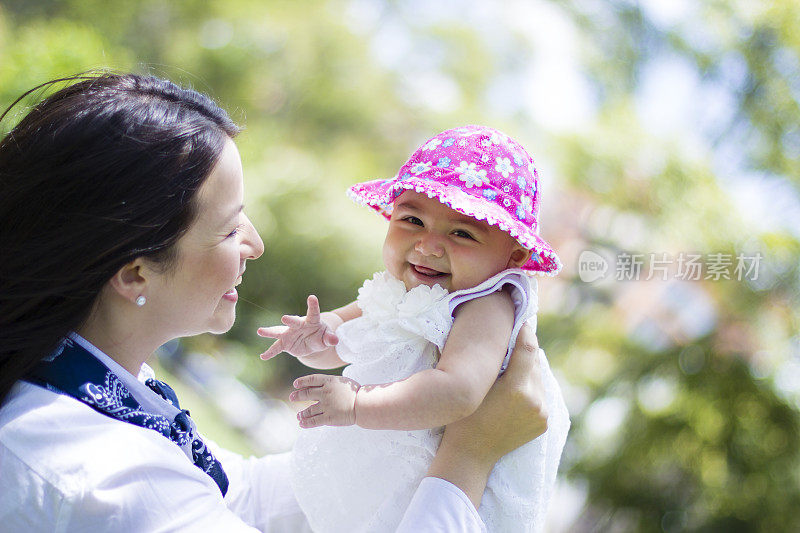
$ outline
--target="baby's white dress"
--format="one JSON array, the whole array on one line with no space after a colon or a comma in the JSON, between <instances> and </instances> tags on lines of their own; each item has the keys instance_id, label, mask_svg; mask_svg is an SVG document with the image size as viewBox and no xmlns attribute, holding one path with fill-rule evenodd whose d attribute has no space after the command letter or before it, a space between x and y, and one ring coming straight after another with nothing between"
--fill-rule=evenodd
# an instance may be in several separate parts
<instances>
[{"instance_id":1,"label":"baby's white dress","mask_svg":"<svg viewBox=\"0 0 800 533\"><path fill-rule=\"evenodd\" d=\"M336 427L327 426L301 431L293 450L291 476L295 495L315 532L388 532L396 530L417 486L425 475L440 442L443 428L409 431L364 429L357 426ZM406 291L403 283L386 272L377 273L359 289L358 303L363 315L337 328L339 357L349 364L342 374L362 384L377 384L398 381L420 371L434 367L453 323L452 312L459 303L499 290L504 284L510 284L516 308L515 323L504 368L520 328L527 319L535 325L537 306L536 282L519 268L504 271L472 289L449 293L438 285L431 287L422 285ZM478 511L490 532L538 532L543 530L549 502L570 422L561 392L542 350L539 352L548 412L548 429L543 435L503 457L494 467Z\"/></svg>"}]
</instances>

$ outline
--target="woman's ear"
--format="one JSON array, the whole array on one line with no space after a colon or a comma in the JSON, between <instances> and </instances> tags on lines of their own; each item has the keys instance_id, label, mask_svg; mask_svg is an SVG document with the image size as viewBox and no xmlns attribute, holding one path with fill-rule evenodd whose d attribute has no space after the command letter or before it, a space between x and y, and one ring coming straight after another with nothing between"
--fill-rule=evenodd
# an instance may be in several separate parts
<instances>
[{"instance_id":1,"label":"woman's ear","mask_svg":"<svg viewBox=\"0 0 800 533\"><path fill-rule=\"evenodd\" d=\"M138 297L143 296L147 288L147 280L143 275L146 270L144 267L142 258L136 258L136 259L120 268L109 281L110 286L119 296L135 304Z\"/></svg>"},{"instance_id":2,"label":"woman's ear","mask_svg":"<svg viewBox=\"0 0 800 533\"><path fill-rule=\"evenodd\" d=\"M523 266L529 259L531 257L532 251L524 248L520 246L516 246L511 253L508 263L506 268L518 268Z\"/></svg>"}]
</instances>

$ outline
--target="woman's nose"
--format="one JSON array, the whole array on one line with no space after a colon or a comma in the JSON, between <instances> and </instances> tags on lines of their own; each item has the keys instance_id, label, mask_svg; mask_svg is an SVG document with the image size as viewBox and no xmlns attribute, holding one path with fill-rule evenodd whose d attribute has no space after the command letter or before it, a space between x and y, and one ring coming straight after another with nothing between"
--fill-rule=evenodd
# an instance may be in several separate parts
<instances>
[{"instance_id":1,"label":"woman's nose","mask_svg":"<svg viewBox=\"0 0 800 533\"><path fill-rule=\"evenodd\" d=\"M415 251L423 255L429 256L440 257L444 256L444 247L437 236L430 234L425 234L419 238L415 246Z\"/></svg>"},{"instance_id":2,"label":"woman's nose","mask_svg":"<svg viewBox=\"0 0 800 533\"><path fill-rule=\"evenodd\" d=\"M256 259L262 255L264 251L264 244L259 234L247 216L243 214L245 221L245 226L242 232L243 235L241 243L242 247L242 255L243 259Z\"/></svg>"}]
</instances>

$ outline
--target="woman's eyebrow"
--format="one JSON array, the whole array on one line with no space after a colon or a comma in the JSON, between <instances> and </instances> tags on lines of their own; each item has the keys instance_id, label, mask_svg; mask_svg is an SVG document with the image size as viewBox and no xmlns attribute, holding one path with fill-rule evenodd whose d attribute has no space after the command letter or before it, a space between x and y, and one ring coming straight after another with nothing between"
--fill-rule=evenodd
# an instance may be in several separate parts
<instances>
[{"instance_id":1,"label":"woman's eyebrow","mask_svg":"<svg viewBox=\"0 0 800 533\"><path fill-rule=\"evenodd\" d=\"M223 225L227 224L230 220L239 215L242 211L244 207L244 204L242 204L237 208L236 208L234 212L226 219L222 225Z\"/></svg>"}]
</instances>

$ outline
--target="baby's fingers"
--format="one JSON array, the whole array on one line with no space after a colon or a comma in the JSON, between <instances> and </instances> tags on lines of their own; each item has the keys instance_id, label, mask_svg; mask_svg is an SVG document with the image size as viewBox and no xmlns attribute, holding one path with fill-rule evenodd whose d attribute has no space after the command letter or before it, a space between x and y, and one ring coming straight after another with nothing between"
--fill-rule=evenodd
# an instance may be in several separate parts
<instances>
[{"instance_id":1,"label":"baby's fingers","mask_svg":"<svg viewBox=\"0 0 800 533\"><path fill-rule=\"evenodd\" d=\"M267 350L260 355L261 360L267 360L279 354L283 351L283 343L281 339L279 339L272 344Z\"/></svg>"},{"instance_id":2,"label":"baby's fingers","mask_svg":"<svg viewBox=\"0 0 800 533\"><path fill-rule=\"evenodd\" d=\"M281 320L282 323L289 327L296 326L303 326L306 321L306 317L302 317L294 315L284 315Z\"/></svg>"},{"instance_id":3,"label":"baby's fingers","mask_svg":"<svg viewBox=\"0 0 800 533\"><path fill-rule=\"evenodd\" d=\"M291 392L288 399L293 402L298 401L304 402L311 401L315 401L322 402L322 387L307 387Z\"/></svg>"},{"instance_id":4,"label":"baby's fingers","mask_svg":"<svg viewBox=\"0 0 800 533\"><path fill-rule=\"evenodd\" d=\"M293 387L296 389L301 389L311 387L320 387L326 384L332 377L324 374L312 374L297 378L293 383Z\"/></svg>"},{"instance_id":5,"label":"baby's fingers","mask_svg":"<svg viewBox=\"0 0 800 533\"><path fill-rule=\"evenodd\" d=\"M323 343L327 346L334 346L338 344L339 340L337 335L331 330L327 329L323 336Z\"/></svg>"},{"instance_id":6,"label":"baby's fingers","mask_svg":"<svg viewBox=\"0 0 800 533\"><path fill-rule=\"evenodd\" d=\"M306 418L299 418L299 426L304 429L313 428L328 425L330 425L330 417L326 414L323 413L312 417Z\"/></svg>"},{"instance_id":7,"label":"baby's fingers","mask_svg":"<svg viewBox=\"0 0 800 533\"><path fill-rule=\"evenodd\" d=\"M270 338L277 338L288 330L289 328L285 326L272 326L268 327L262 327L257 329L257 334L260 336Z\"/></svg>"},{"instance_id":8,"label":"baby's fingers","mask_svg":"<svg viewBox=\"0 0 800 533\"><path fill-rule=\"evenodd\" d=\"M304 409L297 413L298 420L308 419L323 413L323 409L319 402Z\"/></svg>"},{"instance_id":9,"label":"baby's fingers","mask_svg":"<svg viewBox=\"0 0 800 533\"><path fill-rule=\"evenodd\" d=\"M307 314L306 319L309 324L318 324L320 321L320 312L319 301L315 295L309 295L307 299Z\"/></svg>"}]
</instances>

